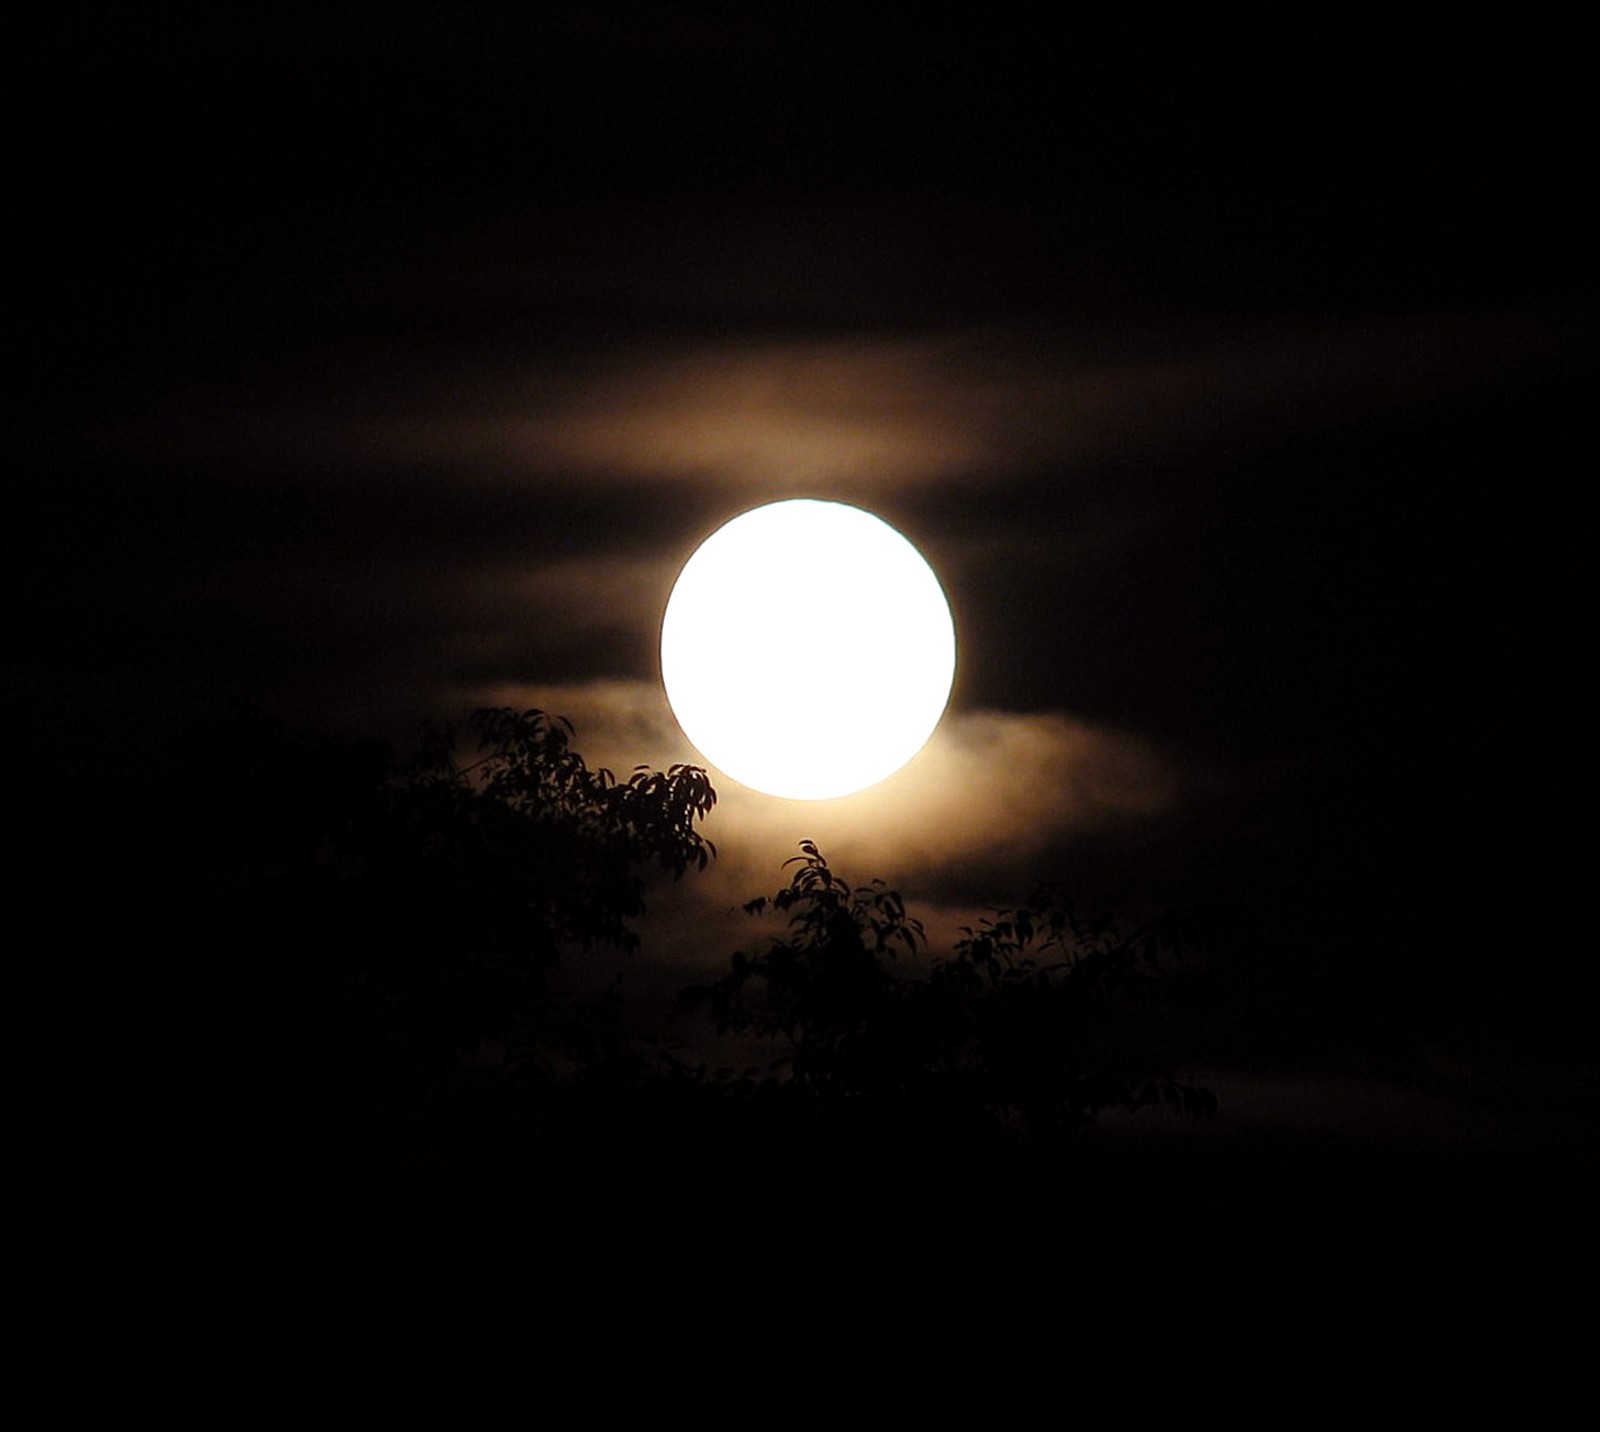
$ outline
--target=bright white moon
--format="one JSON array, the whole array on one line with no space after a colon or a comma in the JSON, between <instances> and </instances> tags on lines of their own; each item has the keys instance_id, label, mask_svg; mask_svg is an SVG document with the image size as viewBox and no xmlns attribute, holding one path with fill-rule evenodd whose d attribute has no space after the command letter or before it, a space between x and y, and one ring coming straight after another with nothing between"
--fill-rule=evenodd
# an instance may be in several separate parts
<instances>
[{"instance_id":1,"label":"bright white moon","mask_svg":"<svg viewBox=\"0 0 1600 1432\"><path fill-rule=\"evenodd\" d=\"M686 735L709 763L744 785L775 796L818 799L848 794L884 779L916 756L934 730L947 703L955 671L955 634L948 602L930 566L908 540L878 517L853 506L814 500L789 500L758 507L731 520L696 549L677 579L662 621L661 671L669 702Z\"/></svg>"}]
</instances>

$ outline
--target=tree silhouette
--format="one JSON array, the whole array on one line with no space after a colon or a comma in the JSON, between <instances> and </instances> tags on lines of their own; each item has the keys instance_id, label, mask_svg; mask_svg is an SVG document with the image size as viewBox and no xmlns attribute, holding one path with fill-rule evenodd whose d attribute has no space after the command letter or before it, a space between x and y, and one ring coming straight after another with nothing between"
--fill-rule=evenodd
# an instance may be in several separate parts
<instances>
[{"instance_id":1,"label":"tree silhouette","mask_svg":"<svg viewBox=\"0 0 1600 1432\"><path fill-rule=\"evenodd\" d=\"M738 1074L632 1038L618 997L571 998L559 968L597 946L635 950L649 869L677 877L705 868L715 851L697 828L716 801L705 771L683 765L617 779L573 751L570 724L537 711L486 710L473 717L474 751L461 758L449 727L430 727L416 756L400 762L380 743L309 743L248 714L195 739L164 785L150 865L181 870L173 1001L187 1000L192 1076L204 1082L206 1157L224 1157L243 1199L237 1218L263 1230L254 1275L309 1284L337 1276L364 1298L478 1287L480 1266L518 1265L569 1289L605 1276L671 1275L729 1235L718 1191L731 1185L761 1188L763 1234L786 1242L794 1259L881 1259L872 1208L908 1205L919 1180L970 1188L974 1179L1002 1180L1015 1149L1055 1147L1109 1106L1208 1112L1211 1096L1158 1070L1129 1068L1094 1040L1103 1020L1144 993L1183 935L1169 920L1124 935L1047 891L966 931L949 956L932 958L921 925L883 881L851 887L804 841L787 885L745 908L788 917L784 934L733 956L724 977L683 992L681 1004L771 1054L767 1067ZM947 1243L966 1235L937 1208L901 1216L940 1268ZM639 1225L635 1190L648 1185L655 1222ZM675 1226L672 1244L618 1230Z\"/></svg>"},{"instance_id":2,"label":"tree silhouette","mask_svg":"<svg viewBox=\"0 0 1600 1432\"><path fill-rule=\"evenodd\" d=\"M426 844L431 856L441 856L446 842L458 842L447 858L453 872L470 872L478 886L471 904L481 911L490 891L501 891L500 902L526 916L519 943L542 942L544 958L554 958L554 946L607 944L632 951L640 943L631 923L644 913L641 871L652 864L680 878L690 867L703 870L716 850L696 829L717 799L704 770L681 764L662 772L640 766L621 783L605 767L592 771L570 745L571 723L536 710L495 709L478 711L473 718L481 756L463 767L455 761L453 736L447 727L430 732L409 787L430 824Z\"/></svg>"},{"instance_id":3,"label":"tree silhouette","mask_svg":"<svg viewBox=\"0 0 1600 1432\"><path fill-rule=\"evenodd\" d=\"M718 1030L779 1044L765 1084L819 1117L866 1124L877 1137L884 1124L941 1131L1013 1129L1051 1140L1091 1122L1103 1109L1163 1106L1194 1117L1214 1111L1210 1093L1159 1070L1097 1064L1089 1052L1095 1024L1116 1007L1150 993L1155 976L1185 947L1189 933L1180 917L1167 915L1124 935L1110 919L1085 917L1053 887L1037 888L1028 904L964 929L952 955L915 972L905 968L926 944L923 927L881 880L853 888L833 872L814 842L803 841L789 885L744 907L752 915L772 910L789 915L788 931L754 952L736 952L723 979L684 991L683 1007L707 1009Z\"/></svg>"},{"instance_id":4,"label":"tree silhouette","mask_svg":"<svg viewBox=\"0 0 1600 1432\"><path fill-rule=\"evenodd\" d=\"M461 1230L544 1226L570 1214L578 1179L553 1172L585 1168L602 1134L587 1129L588 1084L614 1078L625 1055L616 1000L569 995L559 974L563 959L600 946L633 950L650 870L676 877L705 866L714 852L698 828L716 796L698 768L636 769L626 780L589 767L571 746L569 724L540 712L495 710L475 714L465 756L449 727L431 727L417 756L399 760L383 743L305 740L248 711L187 740L183 756L143 798L142 923L167 931L158 980L146 977L151 1043L171 1058L174 1158L213 1164L240 1193L237 1219L259 1230L254 1275L320 1281L335 1266L353 1289L439 1284Z\"/></svg>"}]
</instances>

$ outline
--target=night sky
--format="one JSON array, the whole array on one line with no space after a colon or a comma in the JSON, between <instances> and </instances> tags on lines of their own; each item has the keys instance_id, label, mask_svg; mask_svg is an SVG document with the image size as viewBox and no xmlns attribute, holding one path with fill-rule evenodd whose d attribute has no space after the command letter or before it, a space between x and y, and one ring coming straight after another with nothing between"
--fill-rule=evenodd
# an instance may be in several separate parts
<instances>
[{"instance_id":1,"label":"night sky","mask_svg":"<svg viewBox=\"0 0 1600 1432\"><path fill-rule=\"evenodd\" d=\"M276 6L251 22L217 10L64 26L27 61L13 172L12 634L1 670L11 751L46 781L148 772L194 727L244 699L302 729L409 740L419 721L497 704L566 714L591 764L695 762L661 695L655 641L672 578L700 540L747 506L802 495L867 506L919 545L950 594L960 649L953 703L925 752L873 791L817 805L769 799L719 779L713 870L658 892L628 977L641 998L720 961L746 933L732 907L777 885L798 840L812 838L849 877L895 883L939 936L1052 878L1117 911L1194 907L1219 933L1161 1038L1223 1102L1203 1137L1269 1161L1273 1138L1353 1140L1429 1166L1474 1158L1553 1188L1591 1171L1593 966L1586 946L1585 626L1591 535L1576 506L1590 440L1591 229L1582 215L1574 38L1497 7L1462 5L1413 21L1376 6L1014 15L1003 6L910 21L852 5L538 6L476 21L429 5ZM811 630L799 602L789 631L797 682L842 634Z\"/></svg>"}]
</instances>

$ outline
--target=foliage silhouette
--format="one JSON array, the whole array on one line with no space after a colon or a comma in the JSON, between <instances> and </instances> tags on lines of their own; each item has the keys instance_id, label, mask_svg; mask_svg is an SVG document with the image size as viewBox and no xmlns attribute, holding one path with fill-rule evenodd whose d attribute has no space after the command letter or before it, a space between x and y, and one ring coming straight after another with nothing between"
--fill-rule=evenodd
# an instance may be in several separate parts
<instances>
[{"instance_id":1,"label":"foliage silhouette","mask_svg":"<svg viewBox=\"0 0 1600 1432\"><path fill-rule=\"evenodd\" d=\"M780 1044L765 1081L745 1080L732 1088L764 1089L823 1118L943 1131L1020 1130L1037 1139L1058 1139L1110 1108L1164 1107L1195 1117L1215 1110L1211 1093L1156 1069L1109 1068L1088 1057L1095 1024L1115 1007L1150 994L1154 978L1189 939L1181 919L1166 916L1125 935L1107 918L1085 918L1052 887L1039 887L1027 904L965 929L952 954L913 974L902 965L926 946L922 924L907 913L902 897L879 881L853 888L834 873L814 842L803 841L789 885L744 907L752 915L772 910L789 915L788 932L755 952L736 952L723 979L684 991L682 1007L707 1010L718 1029Z\"/></svg>"},{"instance_id":2,"label":"foliage silhouette","mask_svg":"<svg viewBox=\"0 0 1600 1432\"><path fill-rule=\"evenodd\" d=\"M633 951L650 868L676 878L705 866L715 852L697 828L716 798L699 768L638 769L625 781L589 767L571 746L569 724L538 711L487 710L473 716L476 752L461 762L449 727L430 727L417 757L399 762L379 743L315 743L295 739L249 712L197 738L169 785L162 864L181 870L179 963L171 997L198 1005L191 1023L215 1072L232 1071L228 1126L278 1168L341 1170L339 1178L377 1177L399 1166L436 1172L489 1156L564 1117L556 1091L563 1083L609 1070L625 1057L616 1000L565 997L555 979L564 952L603 946Z\"/></svg>"},{"instance_id":3,"label":"foliage silhouette","mask_svg":"<svg viewBox=\"0 0 1600 1432\"><path fill-rule=\"evenodd\" d=\"M605 767L592 771L570 745L571 723L536 710L492 709L474 714L480 757L463 767L455 762L453 734L446 727L429 731L409 789L435 824L430 836L435 852L451 837L464 843L452 856L456 863L489 862L496 885L503 878L557 946L607 944L632 951L640 943L631 923L645 912L640 870L653 864L679 878L691 868L703 870L716 849L695 827L714 807L716 796L703 769L680 764L663 773L641 766L621 783Z\"/></svg>"},{"instance_id":4,"label":"foliage silhouette","mask_svg":"<svg viewBox=\"0 0 1600 1432\"><path fill-rule=\"evenodd\" d=\"M1181 933L1161 922L1124 937L1046 892L966 933L948 958L930 958L922 926L882 881L852 888L804 841L786 887L745 907L788 917L786 934L733 957L722 979L682 992L683 1008L707 1011L718 1028L776 1048L766 1071L713 1070L630 1029L618 994L570 996L561 964L589 949L635 950L649 870L674 878L704 869L716 852L697 828L717 799L703 770L637 768L625 782L584 764L565 721L537 711L492 710L473 716L474 751L461 758L449 727L430 727L416 756L401 762L379 743L310 744L247 715L195 741L168 784L161 863L182 871L180 990L187 990L207 1074L205 1127L227 1131L232 1185L249 1191L237 1217L263 1230L255 1276L323 1282L331 1265L364 1297L474 1285L478 1266L518 1264L571 1289L600 1277L599 1266L671 1273L725 1236L719 1190L760 1187L770 1233L782 1228L796 1257L882 1261L870 1208L906 1204L927 1178L981 1200L1020 1147L1057 1146L1104 1108L1161 1104L1203 1114L1210 1095L1156 1071L1112 1070L1091 1037L1098 1017L1144 992ZM933 1207L901 1220L929 1248L966 1235ZM621 1229L679 1228L670 1247ZM653 1214L639 1225L638 1190L647 1187ZM835 1196L842 1176L858 1197Z\"/></svg>"}]
</instances>

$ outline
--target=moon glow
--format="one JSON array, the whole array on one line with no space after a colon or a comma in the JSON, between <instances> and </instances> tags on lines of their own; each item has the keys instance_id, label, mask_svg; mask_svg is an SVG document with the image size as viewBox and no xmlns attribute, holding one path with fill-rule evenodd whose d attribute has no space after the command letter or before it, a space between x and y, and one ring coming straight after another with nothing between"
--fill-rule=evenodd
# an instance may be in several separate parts
<instances>
[{"instance_id":1,"label":"moon glow","mask_svg":"<svg viewBox=\"0 0 1600 1432\"><path fill-rule=\"evenodd\" d=\"M948 701L955 669L955 633L948 602L933 570L910 542L882 520L858 507L798 498L743 512L706 539L681 570L662 618L661 675L672 710L687 737L712 767L767 795L818 800L848 794L884 779L914 758L932 734Z\"/></svg>"}]
</instances>

